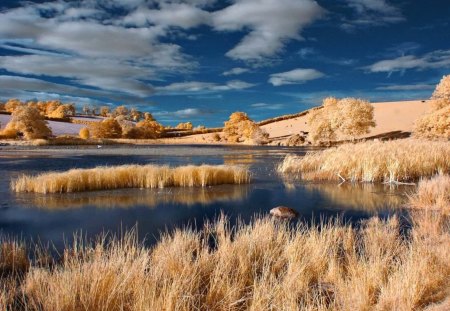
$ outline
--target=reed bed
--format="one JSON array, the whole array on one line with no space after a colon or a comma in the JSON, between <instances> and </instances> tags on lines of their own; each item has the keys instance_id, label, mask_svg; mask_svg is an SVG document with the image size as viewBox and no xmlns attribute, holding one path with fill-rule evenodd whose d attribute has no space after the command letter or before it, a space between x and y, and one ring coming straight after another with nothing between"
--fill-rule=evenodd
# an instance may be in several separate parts
<instances>
[{"instance_id":1,"label":"reed bed","mask_svg":"<svg viewBox=\"0 0 450 311\"><path fill-rule=\"evenodd\" d=\"M430 141L411 139L384 142L374 141L352 144L347 144L336 147L309 153L302 157L288 155L278 168L279 172L300 177L306 180L331 180L350 181L398 183L414 181L437 174L445 174L450 172L450 142Z\"/></svg>"},{"instance_id":2,"label":"reed bed","mask_svg":"<svg viewBox=\"0 0 450 311\"><path fill-rule=\"evenodd\" d=\"M446 214L450 215L450 175L439 175L430 179L426 179L419 181L417 192L410 197L410 206L415 209L436 210L441 211Z\"/></svg>"},{"instance_id":3,"label":"reed bed","mask_svg":"<svg viewBox=\"0 0 450 311\"><path fill-rule=\"evenodd\" d=\"M150 249L139 243L133 231L119 238L110 239L104 236L93 242L82 242L79 238L64 251L60 259L45 267L32 263L27 273L17 281L16 285L0 287L0 309L53 311L100 310L286 310L447 310L450 299L450 231L448 222L432 222L436 230L431 233L413 228L408 236L401 235L398 219L394 217L385 221L373 217L358 228L333 222L311 227L300 224L294 227L268 218L256 219L248 225L241 224L232 229L225 217L197 232L186 229L163 235L157 245ZM427 219L422 218L416 228L424 228Z\"/></svg>"},{"instance_id":4,"label":"reed bed","mask_svg":"<svg viewBox=\"0 0 450 311\"><path fill-rule=\"evenodd\" d=\"M224 184L244 184L250 182L250 174L247 168L238 166L230 166L220 165L216 166L208 165L195 166L191 165L176 167L149 165L121 165L123 166L105 167L98 167L90 169L74 169L64 172L55 172L45 173L35 176L24 175L11 182L11 188L17 192L54 193L80 192L85 191L114 189L131 188L153 188L176 187L203 187Z\"/></svg>"}]
</instances>

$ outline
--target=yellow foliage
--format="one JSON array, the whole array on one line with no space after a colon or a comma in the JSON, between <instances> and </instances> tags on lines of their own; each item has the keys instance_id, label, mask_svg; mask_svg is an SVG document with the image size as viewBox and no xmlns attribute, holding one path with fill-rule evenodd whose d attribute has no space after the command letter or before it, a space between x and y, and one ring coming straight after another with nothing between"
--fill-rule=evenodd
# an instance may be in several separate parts
<instances>
[{"instance_id":1,"label":"yellow foliage","mask_svg":"<svg viewBox=\"0 0 450 311\"><path fill-rule=\"evenodd\" d=\"M308 123L310 127L309 139L315 144L328 143L337 139L343 139L354 138L361 135L369 133L371 127L375 127L374 116L373 112L375 108L367 101L355 98L345 98L338 100L332 96L324 99L323 104L323 108L311 111L308 118Z\"/></svg>"},{"instance_id":2,"label":"yellow foliage","mask_svg":"<svg viewBox=\"0 0 450 311\"><path fill-rule=\"evenodd\" d=\"M259 128L259 126L252 120L248 117L246 113L242 112L235 112L230 115L229 120L224 123L223 136L227 141L232 143L243 142L265 143L268 137L268 134Z\"/></svg>"},{"instance_id":3,"label":"yellow foliage","mask_svg":"<svg viewBox=\"0 0 450 311\"><path fill-rule=\"evenodd\" d=\"M33 139L44 138L48 138L52 133L45 120L38 110L34 108L26 106L20 106L15 109L11 116L11 120L6 126L5 130L10 131L14 131L23 134L24 138L28 140Z\"/></svg>"},{"instance_id":4,"label":"yellow foliage","mask_svg":"<svg viewBox=\"0 0 450 311\"><path fill-rule=\"evenodd\" d=\"M5 109L7 112L11 112L11 113L15 111L15 109L23 105L20 100L16 99L9 99L5 104Z\"/></svg>"},{"instance_id":5,"label":"yellow foliage","mask_svg":"<svg viewBox=\"0 0 450 311\"><path fill-rule=\"evenodd\" d=\"M161 137L161 136L164 131L164 127L159 123L156 121L150 119L152 118L148 118L137 123L136 125L137 135L136 133L136 138L151 139L157 138Z\"/></svg>"},{"instance_id":6,"label":"yellow foliage","mask_svg":"<svg viewBox=\"0 0 450 311\"><path fill-rule=\"evenodd\" d=\"M188 122L184 123L179 123L176 127L176 129L191 130L193 129L193 126L191 122Z\"/></svg>"},{"instance_id":7,"label":"yellow foliage","mask_svg":"<svg viewBox=\"0 0 450 311\"><path fill-rule=\"evenodd\" d=\"M79 137L83 139L89 139L90 135L89 129L85 127L85 128L80 129L79 133Z\"/></svg>"},{"instance_id":8,"label":"yellow foliage","mask_svg":"<svg viewBox=\"0 0 450 311\"><path fill-rule=\"evenodd\" d=\"M111 118L107 118L100 122L96 122L89 125L91 135L96 138L120 138L122 134L122 129L119 123L115 119Z\"/></svg>"}]
</instances>

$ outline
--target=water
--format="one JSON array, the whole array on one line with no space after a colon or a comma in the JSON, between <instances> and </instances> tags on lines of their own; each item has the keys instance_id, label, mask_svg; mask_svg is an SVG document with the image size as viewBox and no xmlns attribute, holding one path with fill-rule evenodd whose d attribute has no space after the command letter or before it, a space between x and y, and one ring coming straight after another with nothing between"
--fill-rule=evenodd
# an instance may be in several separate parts
<instances>
[{"instance_id":1,"label":"water","mask_svg":"<svg viewBox=\"0 0 450 311\"><path fill-rule=\"evenodd\" d=\"M296 180L286 180L276 172L276 167L289 152L302 156L308 149L302 148L260 147L184 146L139 146L129 147L105 146L100 149L90 146L86 147L11 148L0 150L0 229L3 234L16 236L44 243L50 242L60 249L76 232L90 237L102 232L118 232L136 226L140 237L152 245L161 232L188 226L200 228L206 220L213 220L225 213L234 224L237 220L248 222L256 215L266 215L272 207L283 205L291 207L299 212L301 221L312 223L336 216L347 222L355 222L374 215L385 217L400 209L405 200L405 194L412 191L411 187L392 187L383 185L320 183L307 183ZM204 188L131 189L50 195L14 193L9 190L10 181L23 173L32 174L49 171L62 171L74 168L90 168L101 165L142 164L167 164L172 165L203 164L236 164L249 166L253 176L251 185L227 185Z\"/></svg>"}]
</instances>

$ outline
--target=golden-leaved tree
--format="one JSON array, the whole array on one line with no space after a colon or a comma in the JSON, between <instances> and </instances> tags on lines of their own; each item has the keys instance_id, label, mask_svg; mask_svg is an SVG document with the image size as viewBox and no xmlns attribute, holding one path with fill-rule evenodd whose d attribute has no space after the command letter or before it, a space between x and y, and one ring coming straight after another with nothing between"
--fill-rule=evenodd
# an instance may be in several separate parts
<instances>
[{"instance_id":1,"label":"golden-leaved tree","mask_svg":"<svg viewBox=\"0 0 450 311\"><path fill-rule=\"evenodd\" d=\"M164 127L158 122L151 119L153 118L146 118L136 124L136 128L134 134L132 131L132 135L135 137L131 137L129 138L134 138L153 139L161 137L162 134L164 130Z\"/></svg>"},{"instance_id":2,"label":"golden-leaved tree","mask_svg":"<svg viewBox=\"0 0 450 311\"><path fill-rule=\"evenodd\" d=\"M89 132L91 133L92 137L99 138L121 138L122 134L122 129L118 121L113 118L107 118L100 122L98 122L92 123L89 128Z\"/></svg>"},{"instance_id":3,"label":"golden-leaved tree","mask_svg":"<svg viewBox=\"0 0 450 311\"><path fill-rule=\"evenodd\" d=\"M230 115L229 120L224 123L224 138L229 142L235 143L240 142L252 142L257 144L261 144L266 142L268 138L268 134L257 125L254 121L250 119L246 113L242 112L235 112Z\"/></svg>"},{"instance_id":4,"label":"golden-leaved tree","mask_svg":"<svg viewBox=\"0 0 450 311\"><path fill-rule=\"evenodd\" d=\"M52 134L47 122L44 118L40 113L38 109L32 107L24 106L18 106L12 113L10 122L6 126L5 131L10 133L14 131L19 134L22 134L26 140L41 138L49 138Z\"/></svg>"},{"instance_id":5,"label":"golden-leaved tree","mask_svg":"<svg viewBox=\"0 0 450 311\"><path fill-rule=\"evenodd\" d=\"M339 100L333 97L324 98L322 107L311 111L308 118L308 123L310 127L309 139L315 144L329 143L337 139L353 139L359 136L370 132L370 128L375 126L374 115L374 108L368 101L356 98L344 98Z\"/></svg>"},{"instance_id":6,"label":"golden-leaved tree","mask_svg":"<svg viewBox=\"0 0 450 311\"><path fill-rule=\"evenodd\" d=\"M443 77L433 93L431 98L432 102L432 108L429 112L415 122L414 132L414 136L424 138L432 139L439 138L450 139L450 75L448 75Z\"/></svg>"}]
</instances>

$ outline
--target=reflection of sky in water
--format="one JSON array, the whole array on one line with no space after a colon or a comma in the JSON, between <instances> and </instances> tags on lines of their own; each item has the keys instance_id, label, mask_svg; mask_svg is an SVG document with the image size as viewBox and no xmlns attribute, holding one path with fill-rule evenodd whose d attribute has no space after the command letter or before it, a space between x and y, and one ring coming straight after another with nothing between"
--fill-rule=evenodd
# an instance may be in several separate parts
<instances>
[{"instance_id":1,"label":"reflection of sky in water","mask_svg":"<svg viewBox=\"0 0 450 311\"><path fill-rule=\"evenodd\" d=\"M255 214L264 215L275 206L284 205L298 209L302 220L310 221L338 215L346 221L355 221L375 214L388 215L392 208L398 207L404 203L404 193L412 191L411 187L405 188L391 188L381 185L319 184L284 181L275 171L276 165L289 153L303 154L305 149L232 147L141 146L124 148L108 147L103 149L87 148L58 148L58 153L51 150L0 152L0 228L3 233L19 235L25 238L40 238L43 242L51 240L60 248L63 238L70 239L74 232L82 232L89 236L105 231L116 231L132 227L137 224L140 237L147 237L150 244L161 231L192 225L201 226L205 220L212 220L224 212L234 222L238 218L248 222ZM253 183L249 185L225 185L205 188L127 189L79 193L46 195L38 194L14 194L9 191L9 181L23 173L32 174L54 170L67 170L71 168L88 168L101 165L132 164L168 164L173 165L196 164L228 164L249 166L253 176Z\"/></svg>"}]
</instances>

